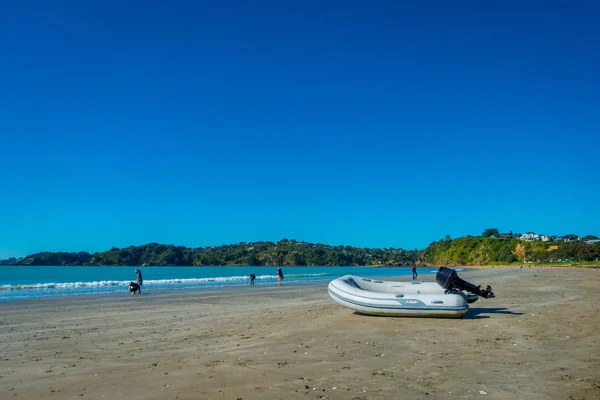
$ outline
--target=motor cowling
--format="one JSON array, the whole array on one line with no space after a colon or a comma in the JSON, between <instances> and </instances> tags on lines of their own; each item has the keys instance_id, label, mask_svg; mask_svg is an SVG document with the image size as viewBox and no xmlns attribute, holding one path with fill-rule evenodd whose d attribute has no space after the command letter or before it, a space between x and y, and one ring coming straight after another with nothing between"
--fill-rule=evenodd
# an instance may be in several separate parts
<instances>
[{"instance_id":1,"label":"motor cowling","mask_svg":"<svg viewBox=\"0 0 600 400\"><path fill-rule=\"evenodd\" d=\"M494 298L495 296L492 290L492 287L488 285L485 290L481 288L481 285L477 286L471 283L465 281L460 278L455 270L445 267L440 267L436 275L436 283L446 290L464 290L478 295L485 298Z\"/></svg>"}]
</instances>

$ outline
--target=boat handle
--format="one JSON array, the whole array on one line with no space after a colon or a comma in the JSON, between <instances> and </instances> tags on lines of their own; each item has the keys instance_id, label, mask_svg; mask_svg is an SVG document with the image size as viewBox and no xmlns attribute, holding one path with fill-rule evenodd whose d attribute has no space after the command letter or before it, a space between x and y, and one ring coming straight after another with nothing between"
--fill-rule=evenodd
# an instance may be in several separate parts
<instances>
[{"instance_id":1,"label":"boat handle","mask_svg":"<svg viewBox=\"0 0 600 400\"><path fill-rule=\"evenodd\" d=\"M400 298L404 297L404 295L402 294L396 294L395 297Z\"/></svg>"}]
</instances>

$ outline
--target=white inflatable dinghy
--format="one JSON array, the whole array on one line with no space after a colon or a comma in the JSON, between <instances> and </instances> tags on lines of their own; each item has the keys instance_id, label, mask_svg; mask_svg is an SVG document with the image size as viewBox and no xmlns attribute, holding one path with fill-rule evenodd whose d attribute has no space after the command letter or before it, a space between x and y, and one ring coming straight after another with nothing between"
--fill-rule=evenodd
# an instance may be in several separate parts
<instances>
[{"instance_id":1,"label":"white inflatable dinghy","mask_svg":"<svg viewBox=\"0 0 600 400\"><path fill-rule=\"evenodd\" d=\"M375 315L458 318L462 317L468 310L468 304L465 296L457 293L446 293L442 290L436 290L430 285L420 286L422 290L417 290L414 285L392 285L396 282L389 282L358 277L358 276L347 275L330 282L328 289L329 294L332 299L340 304L363 314ZM439 285L433 283L440 289Z\"/></svg>"},{"instance_id":2,"label":"white inflatable dinghy","mask_svg":"<svg viewBox=\"0 0 600 400\"><path fill-rule=\"evenodd\" d=\"M441 266L436 276L436 282L399 282L378 280L349 275L331 281L328 287L328 293L333 300L342 305L363 314L395 316L430 317L460 318L465 315L468 310L468 302L474 302L478 296L486 298L494 298L491 286L487 286L485 290L459 278L455 270Z\"/></svg>"}]
</instances>

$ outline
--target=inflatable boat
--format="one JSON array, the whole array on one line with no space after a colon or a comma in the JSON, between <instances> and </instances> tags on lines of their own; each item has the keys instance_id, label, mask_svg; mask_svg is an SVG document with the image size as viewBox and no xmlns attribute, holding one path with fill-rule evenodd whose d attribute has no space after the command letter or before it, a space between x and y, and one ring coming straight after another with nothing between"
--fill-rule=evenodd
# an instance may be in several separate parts
<instances>
[{"instance_id":1,"label":"inflatable boat","mask_svg":"<svg viewBox=\"0 0 600 400\"><path fill-rule=\"evenodd\" d=\"M464 281L458 277L455 271L449 268L441 267L436 276L436 282L427 283L421 282L417 283L395 282L364 278L351 275L347 275L331 281L328 287L328 293L334 301L357 312L372 315L422 317L462 318L468 311L467 293L474 295L489 298L495 297L489 285L484 291L479 287Z\"/></svg>"},{"instance_id":2,"label":"inflatable boat","mask_svg":"<svg viewBox=\"0 0 600 400\"><path fill-rule=\"evenodd\" d=\"M387 292L400 292L404 294L443 294L447 290L440 286L437 282L428 282L412 281L408 282L400 281L389 281L373 280L373 282L379 283L383 286L389 287L383 290ZM479 299L479 295L463 291L455 291L455 293L464 295L468 303L473 303ZM365 279L358 277L354 277L360 279Z\"/></svg>"}]
</instances>

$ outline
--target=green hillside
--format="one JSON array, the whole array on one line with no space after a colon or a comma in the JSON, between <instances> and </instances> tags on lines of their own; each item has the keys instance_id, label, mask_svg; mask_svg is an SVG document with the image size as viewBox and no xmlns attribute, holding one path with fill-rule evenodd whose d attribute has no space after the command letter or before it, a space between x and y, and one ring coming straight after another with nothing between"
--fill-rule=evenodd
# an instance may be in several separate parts
<instances>
[{"instance_id":1,"label":"green hillside","mask_svg":"<svg viewBox=\"0 0 600 400\"><path fill-rule=\"evenodd\" d=\"M600 259L600 243L588 244L581 240L566 242L523 241L515 238L477 237L468 236L452 240L448 238L430 244L420 255L420 260L427 265L467 266L472 265L497 265L521 262L549 263L567 260L571 262L579 262L594 261Z\"/></svg>"},{"instance_id":2,"label":"green hillside","mask_svg":"<svg viewBox=\"0 0 600 400\"><path fill-rule=\"evenodd\" d=\"M452 240L449 236L437 242L432 243L422 251L391 248L363 248L339 245L335 246L302 242L284 239L278 242L258 242L195 248L154 243L123 248L115 248L102 252L91 254L87 252L42 252L19 258L0 260L0 265L19 265L128 266L151 265L156 266L217 266L221 265L290 266L410 266L415 265L442 266L496 265L528 262L541 263L591 263L600 261L600 242L596 242L597 236L587 236L581 239L574 235L567 235L569 241L544 242L519 240L511 234L499 234L497 229L486 229L481 237L466 236Z\"/></svg>"},{"instance_id":3,"label":"green hillside","mask_svg":"<svg viewBox=\"0 0 600 400\"><path fill-rule=\"evenodd\" d=\"M416 250L365 248L346 246L333 246L284 239L278 242L259 242L196 248L152 243L119 249L115 248L102 252L92 254L85 252L76 253L54 252L37 253L25 257L6 260L0 260L0 265L65 265L132 266L146 265L159 266L207 266L236 265L273 266L277 265L292 266L364 266L368 265L379 266L399 266L414 265L417 261L420 252Z\"/></svg>"}]
</instances>

